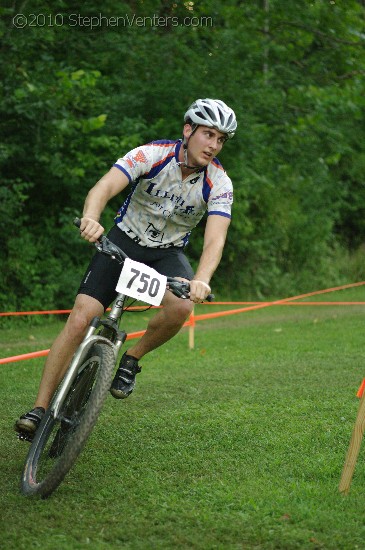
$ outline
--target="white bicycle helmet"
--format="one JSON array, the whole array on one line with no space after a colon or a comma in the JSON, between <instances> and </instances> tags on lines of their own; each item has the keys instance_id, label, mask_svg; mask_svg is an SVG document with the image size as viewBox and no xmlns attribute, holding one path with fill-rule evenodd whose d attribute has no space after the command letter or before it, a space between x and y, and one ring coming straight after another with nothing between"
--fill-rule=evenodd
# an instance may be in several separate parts
<instances>
[{"instance_id":1,"label":"white bicycle helmet","mask_svg":"<svg viewBox=\"0 0 365 550\"><path fill-rule=\"evenodd\" d=\"M185 123L190 121L195 125L201 125L215 128L219 131L226 134L229 139L233 137L237 127L236 117L234 111L226 105L223 101L206 98L207 99L199 99L193 102L185 114L184 119Z\"/></svg>"}]
</instances>

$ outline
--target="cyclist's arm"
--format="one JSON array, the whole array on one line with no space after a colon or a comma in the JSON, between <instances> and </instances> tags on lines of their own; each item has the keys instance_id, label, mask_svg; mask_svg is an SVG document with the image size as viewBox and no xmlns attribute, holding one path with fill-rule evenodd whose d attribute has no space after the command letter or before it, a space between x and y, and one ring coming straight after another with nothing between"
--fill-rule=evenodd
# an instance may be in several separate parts
<instances>
[{"instance_id":1,"label":"cyclist's arm","mask_svg":"<svg viewBox=\"0 0 365 550\"><path fill-rule=\"evenodd\" d=\"M86 198L83 211L83 215L81 222L80 230L82 237L90 242L94 242L104 233L104 228L100 225L99 220L102 212L110 199L125 189L129 182L128 178L125 173L113 166L95 185L89 192Z\"/></svg>"},{"instance_id":2,"label":"cyclist's arm","mask_svg":"<svg viewBox=\"0 0 365 550\"><path fill-rule=\"evenodd\" d=\"M196 273L190 284L190 298L194 301L200 301L204 300L211 290L209 285L211 278L219 264L222 254L230 221L230 218L218 215L210 215L207 220L204 237L204 243L203 250Z\"/></svg>"}]
</instances>

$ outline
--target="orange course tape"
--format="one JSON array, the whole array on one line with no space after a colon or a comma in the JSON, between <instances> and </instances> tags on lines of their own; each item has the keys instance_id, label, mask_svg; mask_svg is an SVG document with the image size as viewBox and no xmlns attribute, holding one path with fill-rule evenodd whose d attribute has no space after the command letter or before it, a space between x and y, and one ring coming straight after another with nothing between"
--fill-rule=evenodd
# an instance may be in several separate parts
<instances>
[{"instance_id":1,"label":"orange course tape","mask_svg":"<svg viewBox=\"0 0 365 550\"><path fill-rule=\"evenodd\" d=\"M365 285L365 281L361 282L353 283L336 287L321 290L299 295L287 298L269 302L265 302L247 307L238 309L225 311L221 312L217 312L213 314L207 314L199 315L195 316L195 320L203 320L208 319L214 317L219 317L249 311L255 310L276 305L284 305L289 302L312 296L345 289L360 286Z\"/></svg>"},{"instance_id":2,"label":"orange course tape","mask_svg":"<svg viewBox=\"0 0 365 550\"><path fill-rule=\"evenodd\" d=\"M348 306L365 305L365 301L317 301L295 302L289 302L291 301L281 304L285 306ZM72 312L69 308L68 310L58 310L36 311L6 312L0 312L0 317L11 316L35 315L66 314ZM261 301L215 301L213 302L206 302L203 304L196 304L199 305L209 306L228 305L259 305L264 304L266 306L271 304L271 302ZM127 309L130 311L145 309L145 306L132 306ZM160 306L150 306L152 307L147 309L157 309L162 307ZM290 298L290 300L294 300L296 298Z\"/></svg>"},{"instance_id":3,"label":"orange course tape","mask_svg":"<svg viewBox=\"0 0 365 550\"><path fill-rule=\"evenodd\" d=\"M248 307L218 312L209 314L195 315L191 315L188 321L183 326L185 327L194 325L196 321L214 318L241 313L247 311L255 310L277 305L284 305L290 302L311 296L317 295L360 286L365 285L365 281L354 283L317 291L269 302L256 303ZM48 354L49 350L44 350L36 352L0 359L0 364L3 364L16 361L44 356ZM127 337L127 339L137 338L143 335L145 331L134 332L136 333L130 333ZM67 310L59 310L63 312Z\"/></svg>"},{"instance_id":4,"label":"orange course tape","mask_svg":"<svg viewBox=\"0 0 365 550\"><path fill-rule=\"evenodd\" d=\"M50 350L49 349L43 350L15 356L0 359L0 365L13 362L30 359L37 358L48 355ZM129 340L140 337L147 331L143 330L135 332L128 334L126 339ZM192 319L189 320L182 326L187 327L192 325L193 321Z\"/></svg>"},{"instance_id":5,"label":"orange course tape","mask_svg":"<svg viewBox=\"0 0 365 550\"><path fill-rule=\"evenodd\" d=\"M32 311L10 312L0 312L0 316L14 316L31 315L62 314L66 314L71 312L71 308L66 310L54 310L36 311ZM131 306L126 308L128 311L141 310L145 309L147 306ZM151 309L155 309L163 306L151 306ZM110 311L109 307L106 311Z\"/></svg>"}]
</instances>

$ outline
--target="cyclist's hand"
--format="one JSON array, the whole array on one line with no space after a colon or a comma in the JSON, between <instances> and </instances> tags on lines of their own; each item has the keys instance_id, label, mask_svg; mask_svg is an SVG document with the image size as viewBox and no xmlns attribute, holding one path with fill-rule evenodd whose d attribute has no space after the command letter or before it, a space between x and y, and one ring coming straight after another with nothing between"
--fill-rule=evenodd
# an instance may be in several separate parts
<instances>
[{"instance_id":1,"label":"cyclist's hand","mask_svg":"<svg viewBox=\"0 0 365 550\"><path fill-rule=\"evenodd\" d=\"M211 290L210 286L205 282L204 281L196 280L194 280L194 279L190 281L190 300L191 300L195 303L200 303L204 301L206 297L210 294Z\"/></svg>"},{"instance_id":2,"label":"cyclist's hand","mask_svg":"<svg viewBox=\"0 0 365 550\"><path fill-rule=\"evenodd\" d=\"M81 220L80 231L80 235L86 240L92 243L97 241L100 236L104 233L104 229L98 221L92 219L84 216Z\"/></svg>"}]
</instances>

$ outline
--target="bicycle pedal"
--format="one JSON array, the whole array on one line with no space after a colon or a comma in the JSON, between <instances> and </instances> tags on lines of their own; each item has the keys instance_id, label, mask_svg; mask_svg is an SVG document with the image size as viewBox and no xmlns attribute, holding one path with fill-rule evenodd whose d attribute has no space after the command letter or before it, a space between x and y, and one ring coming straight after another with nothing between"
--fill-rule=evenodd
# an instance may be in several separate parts
<instances>
[{"instance_id":1,"label":"bicycle pedal","mask_svg":"<svg viewBox=\"0 0 365 550\"><path fill-rule=\"evenodd\" d=\"M33 437L29 436L31 435L24 432L21 432L17 434L17 438L21 441L23 441L32 442L33 438Z\"/></svg>"}]
</instances>

